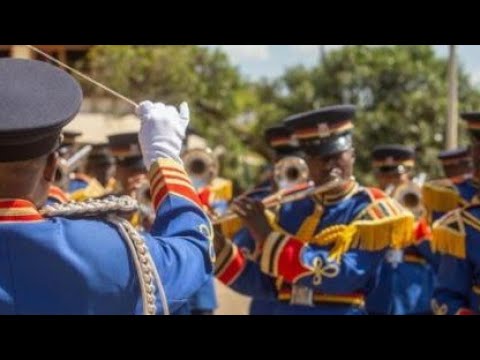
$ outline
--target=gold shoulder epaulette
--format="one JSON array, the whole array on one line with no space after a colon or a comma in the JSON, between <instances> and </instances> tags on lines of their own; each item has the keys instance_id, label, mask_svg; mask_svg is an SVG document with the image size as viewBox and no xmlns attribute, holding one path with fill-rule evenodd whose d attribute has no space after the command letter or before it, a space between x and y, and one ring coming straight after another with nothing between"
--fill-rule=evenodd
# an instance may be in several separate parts
<instances>
[{"instance_id":1,"label":"gold shoulder epaulette","mask_svg":"<svg viewBox=\"0 0 480 360\"><path fill-rule=\"evenodd\" d=\"M312 243L322 246L334 245L330 253L330 260L338 262L342 255L350 249L358 249L366 251L379 251L389 247L400 248L404 248L413 243L413 232L414 218L413 214L405 209L395 200L388 198L381 198L367 206L351 224L336 225L330 226L314 237Z\"/></svg>"},{"instance_id":2,"label":"gold shoulder epaulette","mask_svg":"<svg viewBox=\"0 0 480 360\"><path fill-rule=\"evenodd\" d=\"M396 200L386 197L373 202L364 209L355 220L353 224L357 229L357 239L351 245L360 249L371 251L377 251L389 247L401 249L411 245L414 241L413 237L414 215L409 211L403 207Z\"/></svg>"},{"instance_id":3,"label":"gold shoulder epaulette","mask_svg":"<svg viewBox=\"0 0 480 360\"><path fill-rule=\"evenodd\" d=\"M462 209L457 209L448 213L433 224L431 247L433 252L450 255L464 260L466 256L466 234L464 221L463 219L464 215Z\"/></svg>"},{"instance_id":4,"label":"gold shoulder epaulette","mask_svg":"<svg viewBox=\"0 0 480 360\"><path fill-rule=\"evenodd\" d=\"M428 182L422 187L422 199L425 207L429 213L436 212L442 212L442 213L451 211L457 208L461 203L461 197L453 184L447 178L442 180L439 180Z\"/></svg>"}]
</instances>

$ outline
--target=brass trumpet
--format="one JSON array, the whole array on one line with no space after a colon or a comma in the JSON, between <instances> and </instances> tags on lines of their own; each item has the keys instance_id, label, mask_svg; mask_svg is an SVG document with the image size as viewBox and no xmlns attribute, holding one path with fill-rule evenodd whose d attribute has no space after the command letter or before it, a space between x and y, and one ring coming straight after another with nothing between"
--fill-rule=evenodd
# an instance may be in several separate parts
<instances>
[{"instance_id":1,"label":"brass trumpet","mask_svg":"<svg viewBox=\"0 0 480 360\"><path fill-rule=\"evenodd\" d=\"M395 192L393 197L400 203L405 207L413 212L419 207L421 206L421 189L415 184L410 183L403 186L398 187Z\"/></svg>"},{"instance_id":2,"label":"brass trumpet","mask_svg":"<svg viewBox=\"0 0 480 360\"><path fill-rule=\"evenodd\" d=\"M309 176L309 169L307 163L302 159L298 157L292 156L284 158L277 163L274 168L274 179L279 189L285 189L290 188L299 184L308 182Z\"/></svg>"},{"instance_id":3,"label":"brass trumpet","mask_svg":"<svg viewBox=\"0 0 480 360\"><path fill-rule=\"evenodd\" d=\"M218 175L219 169L219 163L211 149L207 148L203 149L195 148L196 149L191 149L184 152L181 157L186 171L190 177L193 183L196 188L210 184Z\"/></svg>"},{"instance_id":4,"label":"brass trumpet","mask_svg":"<svg viewBox=\"0 0 480 360\"><path fill-rule=\"evenodd\" d=\"M406 184L396 187L392 185L387 189L387 195L391 196L396 200L403 206L414 214L416 218L420 217L424 214L425 210L422 200L422 193L421 188L426 178L426 174L421 174L416 178Z\"/></svg>"},{"instance_id":5,"label":"brass trumpet","mask_svg":"<svg viewBox=\"0 0 480 360\"><path fill-rule=\"evenodd\" d=\"M275 193L263 199L262 202L266 209L273 209L280 205L304 199L309 197L326 193L332 190L345 185L355 180L353 177L346 180L344 180L339 177L334 177L332 180L320 186L314 187L307 183L300 184L288 189L282 189ZM228 221L233 220L239 217L238 215L231 211L226 211L228 212L224 215L212 220L212 225L218 225Z\"/></svg>"}]
</instances>

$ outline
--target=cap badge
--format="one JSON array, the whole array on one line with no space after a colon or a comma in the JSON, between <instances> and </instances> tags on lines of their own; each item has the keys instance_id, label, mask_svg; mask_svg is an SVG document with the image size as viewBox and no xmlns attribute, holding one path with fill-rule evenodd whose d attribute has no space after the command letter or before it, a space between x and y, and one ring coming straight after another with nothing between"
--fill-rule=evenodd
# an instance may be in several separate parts
<instances>
[{"instance_id":1,"label":"cap badge","mask_svg":"<svg viewBox=\"0 0 480 360\"><path fill-rule=\"evenodd\" d=\"M323 123L318 125L318 134L320 138L330 137L330 130L327 124Z\"/></svg>"}]
</instances>

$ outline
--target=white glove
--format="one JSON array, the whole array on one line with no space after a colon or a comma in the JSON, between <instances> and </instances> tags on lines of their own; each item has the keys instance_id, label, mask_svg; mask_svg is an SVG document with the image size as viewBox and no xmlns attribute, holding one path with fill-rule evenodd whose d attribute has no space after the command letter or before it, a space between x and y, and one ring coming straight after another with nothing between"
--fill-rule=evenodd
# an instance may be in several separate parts
<instances>
[{"instance_id":1,"label":"white glove","mask_svg":"<svg viewBox=\"0 0 480 360\"><path fill-rule=\"evenodd\" d=\"M186 101L181 104L178 112L176 108L172 106L166 106L162 103L153 103L149 101L144 101L137 108L137 115L141 120L141 126L139 134L139 141L142 151L144 164L149 170L153 162L160 158L170 158L183 165L180 155L181 150L186 131L189 121L189 109Z\"/></svg>"}]
</instances>

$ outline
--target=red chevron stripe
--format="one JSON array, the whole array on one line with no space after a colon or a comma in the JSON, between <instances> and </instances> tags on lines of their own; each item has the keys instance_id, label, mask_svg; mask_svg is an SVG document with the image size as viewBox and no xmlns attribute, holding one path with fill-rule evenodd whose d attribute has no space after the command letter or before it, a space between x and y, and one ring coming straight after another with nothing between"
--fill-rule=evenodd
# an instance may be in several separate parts
<instances>
[{"instance_id":1,"label":"red chevron stripe","mask_svg":"<svg viewBox=\"0 0 480 360\"><path fill-rule=\"evenodd\" d=\"M32 215L28 215L8 216L0 216L0 222L21 221L32 221L41 220L43 219L41 215L37 214L33 214Z\"/></svg>"},{"instance_id":2,"label":"red chevron stripe","mask_svg":"<svg viewBox=\"0 0 480 360\"><path fill-rule=\"evenodd\" d=\"M176 184L167 184L157 191L154 195L153 203L156 210L160 206L165 197L169 194L177 194L182 196L190 200L202 208L201 202L197 194L192 189L185 186L180 185Z\"/></svg>"},{"instance_id":3,"label":"red chevron stripe","mask_svg":"<svg viewBox=\"0 0 480 360\"><path fill-rule=\"evenodd\" d=\"M242 252L235 248L233 256L225 267L221 274L216 277L222 282L222 283L226 285L230 285L234 280L241 272L246 264L246 260Z\"/></svg>"}]
</instances>

